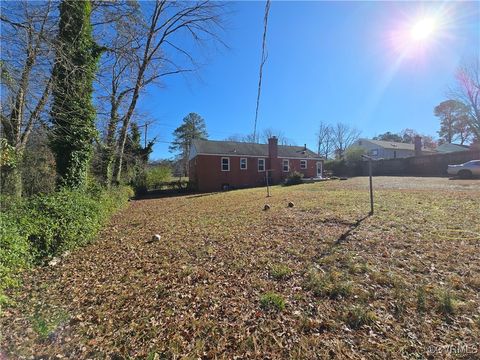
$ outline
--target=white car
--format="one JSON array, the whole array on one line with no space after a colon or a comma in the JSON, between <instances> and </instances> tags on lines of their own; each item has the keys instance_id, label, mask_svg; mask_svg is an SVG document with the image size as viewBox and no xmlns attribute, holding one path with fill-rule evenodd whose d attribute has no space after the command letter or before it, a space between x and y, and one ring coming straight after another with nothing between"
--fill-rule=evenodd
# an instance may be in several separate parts
<instances>
[{"instance_id":1,"label":"white car","mask_svg":"<svg viewBox=\"0 0 480 360\"><path fill-rule=\"evenodd\" d=\"M460 177L461 178L470 178L474 176L480 176L480 160L472 160L465 163L457 165L448 165L447 171L449 175L456 175Z\"/></svg>"}]
</instances>

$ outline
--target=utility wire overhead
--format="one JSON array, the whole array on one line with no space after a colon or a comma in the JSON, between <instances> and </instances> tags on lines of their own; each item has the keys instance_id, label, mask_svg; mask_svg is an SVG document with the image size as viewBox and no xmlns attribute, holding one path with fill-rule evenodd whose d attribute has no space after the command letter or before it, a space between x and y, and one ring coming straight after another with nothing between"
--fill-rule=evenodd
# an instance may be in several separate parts
<instances>
[{"instance_id":1,"label":"utility wire overhead","mask_svg":"<svg viewBox=\"0 0 480 360\"><path fill-rule=\"evenodd\" d=\"M264 20L264 28L262 46L262 54L259 72L259 79L257 96L256 105L255 117L254 126L253 137L255 142L257 142L257 124L259 107L261 91L262 80L263 72L263 67L268 57L268 54L266 48L266 38L267 32L268 18L270 7L270 0L267 0L266 2Z\"/></svg>"}]
</instances>

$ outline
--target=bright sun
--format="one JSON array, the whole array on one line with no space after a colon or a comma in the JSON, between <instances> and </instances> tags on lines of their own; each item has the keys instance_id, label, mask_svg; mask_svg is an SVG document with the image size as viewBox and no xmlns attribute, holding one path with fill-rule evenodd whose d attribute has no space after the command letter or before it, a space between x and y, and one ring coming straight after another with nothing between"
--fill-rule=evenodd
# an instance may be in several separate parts
<instances>
[{"instance_id":1,"label":"bright sun","mask_svg":"<svg viewBox=\"0 0 480 360\"><path fill-rule=\"evenodd\" d=\"M424 18L419 20L412 26L410 34L412 39L416 41L423 41L427 39L432 36L436 29L436 21L432 18Z\"/></svg>"}]
</instances>

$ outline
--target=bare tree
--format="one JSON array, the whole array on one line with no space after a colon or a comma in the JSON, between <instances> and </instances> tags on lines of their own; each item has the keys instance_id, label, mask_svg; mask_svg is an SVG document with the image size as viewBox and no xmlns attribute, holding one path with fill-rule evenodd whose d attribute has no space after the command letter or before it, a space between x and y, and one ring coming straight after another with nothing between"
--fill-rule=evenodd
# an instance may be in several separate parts
<instances>
[{"instance_id":1,"label":"bare tree","mask_svg":"<svg viewBox=\"0 0 480 360\"><path fill-rule=\"evenodd\" d=\"M338 158L343 158L346 148L353 144L360 136L360 131L355 128L349 126L349 125L339 122L332 129L332 136L334 145L335 153Z\"/></svg>"},{"instance_id":2,"label":"bare tree","mask_svg":"<svg viewBox=\"0 0 480 360\"><path fill-rule=\"evenodd\" d=\"M233 134L224 139L224 141L238 142L242 142L243 140L243 136L240 134Z\"/></svg>"},{"instance_id":3,"label":"bare tree","mask_svg":"<svg viewBox=\"0 0 480 360\"><path fill-rule=\"evenodd\" d=\"M333 148L333 131L332 127L328 124L321 122L319 126L319 129L317 133L318 145L318 156L323 156L326 160L331 155Z\"/></svg>"},{"instance_id":4,"label":"bare tree","mask_svg":"<svg viewBox=\"0 0 480 360\"><path fill-rule=\"evenodd\" d=\"M221 27L221 16L222 4L205 1L195 2L172 2L164 0L158 0L154 3L143 3L143 7L150 7L140 12L149 14L142 27L143 31L142 35L132 52L135 57L135 68L133 72L133 85L129 96L127 109L121 120L121 127L117 149L117 157L114 169L114 180L119 183L122 169L123 156L128 128L135 110L141 92L149 85L159 81L165 76L193 71L198 67L194 58L189 49L179 44L178 38L186 35L193 45L201 45L207 40L221 41L217 34Z\"/></svg>"},{"instance_id":5,"label":"bare tree","mask_svg":"<svg viewBox=\"0 0 480 360\"><path fill-rule=\"evenodd\" d=\"M471 130L477 141L480 141L480 58L477 57L468 63L466 63L459 68L456 75L456 87L450 90L451 95L457 100L467 105L469 114L470 115L468 120Z\"/></svg>"},{"instance_id":6,"label":"bare tree","mask_svg":"<svg viewBox=\"0 0 480 360\"><path fill-rule=\"evenodd\" d=\"M30 135L35 126L45 112L52 86L52 67L54 55L53 41L56 30L56 22L53 15L56 10L51 1L40 3L23 1L19 2L2 2L1 28L2 56L1 63L2 93L1 116L1 135L15 150L17 166L2 170L2 187L5 192L20 196L22 191L22 181L19 166L23 158L23 154Z\"/></svg>"},{"instance_id":7,"label":"bare tree","mask_svg":"<svg viewBox=\"0 0 480 360\"><path fill-rule=\"evenodd\" d=\"M268 139L273 137L277 137L279 145L287 145L294 144L294 141L286 137L283 132L275 129L268 128L263 130L261 138L262 143L268 143ZM245 142L250 143L258 143L258 136L254 136L254 133L244 135L240 134L234 134L226 138L225 141Z\"/></svg>"},{"instance_id":8,"label":"bare tree","mask_svg":"<svg viewBox=\"0 0 480 360\"><path fill-rule=\"evenodd\" d=\"M263 130L261 139L264 143L268 143L268 139L275 137L278 139L278 143L281 145L287 145L291 143L291 142L285 135L282 131L270 128L268 128Z\"/></svg>"},{"instance_id":9,"label":"bare tree","mask_svg":"<svg viewBox=\"0 0 480 360\"><path fill-rule=\"evenodd\" d=\"M110 186L113 174L113 163L118 144L117 134L118 126L128 107L134 88L137 75L138 54L136 52L139 48L138 44L142 41L143 30L140 9L137 2L120 2L110 3L100 2L95 8L92 21L95 26L95 38L102 43L106 50L101 60L100 70L97 76L97 103L99 119L98 126L104 129L103 140L99 145L101 156L101 174L105 185Z\"/></svg>"}]
</instances>

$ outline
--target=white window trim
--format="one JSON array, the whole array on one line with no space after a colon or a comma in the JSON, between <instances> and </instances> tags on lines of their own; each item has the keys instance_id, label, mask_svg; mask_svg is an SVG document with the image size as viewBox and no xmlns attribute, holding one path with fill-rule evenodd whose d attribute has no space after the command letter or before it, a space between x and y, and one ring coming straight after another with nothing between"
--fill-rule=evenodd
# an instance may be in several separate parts
<instances>
[{"instance_id":1,"label":"white window trim","mask_svg":"<svg viewBox=\"0 0 480 360\"><path fill-rule=\"evenodd\" d=\"M374 156L378 156L378 149L372 149L371 151L371 155Z\"/></svg>"},{"instance_id":2,"label":"white window trim","mask_svg":"<svg viewBox=\"0 0 480 360\"><path fill-rule=\"evenodd\" d=\"M266 167L266 163L265 158L259 158L257 164L258 173L259 172L264 172ZM263 170L260 170L260 162L264 163L263 164Z\"/></svg>"},{"instance_id":3,"label":"white window trim","mask_svg":"<svg viewBox=\"0 0 480 360\"><path fill-rule=\"evenodd\" d=\"M240 158L240 170L247 170L248 166L248 159L246 158ZM242 160L245 160L245 166L243 169L242 166Z\"/></svg>"},{"instance_id":4,"label":"white window trim","mask_svg":"<svg viewBox=\"0 0 480 360\"><path fill-rule=\"evenodd\" d=\"M230 171L230 158L228 157L222 157L221 160L221 171L225 171L224 172ZM227 159L228 161L228 169L226 170L224 170L223 165L224 165L223 162L224 159Z\"/></svg>"},{"instance_id":5,"label":"white window trim","mask_svg":"<svg viewBox=\"0 0 480 360\"><path fill-rule=\"evenodd\" d=\"M282 159L282 168L283 172L289 172L290 170L289 160L287 159ZM285 170L285 161L287 165L287 170Z\"/></svg>"},{"instance_id":6,"label":"white window trim","mask_svg":"<svg viewBox=\"0 0 480 360\"><path fill-rule=\"evenodd\" d=\"M307 169L307 160L300 160L300 169Z\"/></svg>"}]
</instances>

